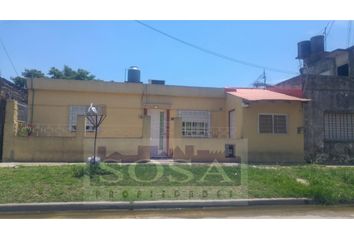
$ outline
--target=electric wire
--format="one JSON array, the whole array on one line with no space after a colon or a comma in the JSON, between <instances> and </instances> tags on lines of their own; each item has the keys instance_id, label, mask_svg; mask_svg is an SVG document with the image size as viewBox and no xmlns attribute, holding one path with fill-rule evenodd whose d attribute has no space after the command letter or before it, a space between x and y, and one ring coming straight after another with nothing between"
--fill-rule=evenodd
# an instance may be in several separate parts
<instances>
[{"instance_id":1,"label":"electric wire","mask_svg":"<svg viewBox=\"0 0 354 240\"><path fill-rule=\"evenodd\" d=\"M291 75L297 74L298 73L286 70L264 66L257 64L237 59L212 50L207 49L181 39L171 35L156 28L150 25L145 23L138 20L135 20L137 23L147 28L163 35L171 39L198 50L208 54L211 55L218 57L225 60L255 68L265 69L269 71L283 73Z\"/></svg>"},{"instance_id":2,"label":"electric wire","mask_svg":"<svg viewBox=\"0 0 354 240\"><path fill-rule=\"evenodd\" d=\"M17 78L19 76L18 72L14 64L14 63L11 58L4 43L0 37L0 43L5 53L5 54L7 57L13 69L16 74Z\"/></svg>"}]
</instances>

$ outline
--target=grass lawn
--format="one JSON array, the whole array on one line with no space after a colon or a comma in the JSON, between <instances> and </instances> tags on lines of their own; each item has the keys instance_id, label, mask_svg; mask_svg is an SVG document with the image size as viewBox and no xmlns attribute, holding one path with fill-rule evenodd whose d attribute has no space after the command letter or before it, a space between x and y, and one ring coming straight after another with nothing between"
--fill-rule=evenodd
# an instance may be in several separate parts
<instances>
[{"instance_id":1,"label":"grass lawn","mask_svg":"<svg viewBox=\"0 0 354 240\"><path fill-rule=\"evenodd\" d=\"M311 165L282 167L278 166L268 167L247 167L241 171L241 167L231 166L181 165L156 165L150 164L128 165L108 165L102 164L100 168L90 169L86 165L41 166L6 168L0 168L0 203L49 202L84 201L122 201L145 200L192 199L220 199L253 198L300 197L312 198L321 203L330 204L354 202L354 167L330 167Z\"/></svg>"}]
</instances>

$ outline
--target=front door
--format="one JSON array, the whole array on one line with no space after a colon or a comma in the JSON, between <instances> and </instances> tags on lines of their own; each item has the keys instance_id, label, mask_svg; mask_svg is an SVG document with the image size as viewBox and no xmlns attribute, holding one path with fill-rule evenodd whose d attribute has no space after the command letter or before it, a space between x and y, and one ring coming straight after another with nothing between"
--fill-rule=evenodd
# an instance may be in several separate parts
<instances>
[{"instance_id":1,"label":"front door","mask_svg":"<svg viewBox=\"0 0 354 240\"><path fill-rule=\"evenodd\" d=\"M166 123L166 112L165 110L157 109L148 109L148 115L149 115L151 119L150 136L150 147L151 151L150 152L151 158L162 158L167 157L167 133L166 128L167 130Z\"/></svg>"}]
</instances>

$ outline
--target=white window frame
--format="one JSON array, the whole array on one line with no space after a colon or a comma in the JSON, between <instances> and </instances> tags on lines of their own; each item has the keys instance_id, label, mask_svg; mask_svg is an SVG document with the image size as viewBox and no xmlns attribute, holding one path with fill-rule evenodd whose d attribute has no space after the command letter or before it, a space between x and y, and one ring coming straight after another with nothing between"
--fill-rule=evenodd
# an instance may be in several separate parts
<instances>
[{"instance_id":1,"label":"white window frame","mask_svg":"<svg viewBox=\"0 0 354 240\"><path fill-rule=\"evenodd\" d=\"M89 107L88 105L71 105L69 108L69 120L68 125L69 131L74 132L78 131L77 130L77 117L80 115L86 115L87 111ZM92 132L95 130L94 127L90 121L86 120L86 131L88 132ZM73 110L74 108L78 108L81 110L76 111L76 116L73 116ZM97 109L101 107L102 106L96 106Z\"/></svg>"},{"instance_id":2,"label":"white window frame","mask_svg":"<svg viewBox=\"0 0 354 240\"><path fill-rule=\"evenodd\" d=\"M210 137L211 121L211 115L210 111L202 110L178 110L177 112L177 116L182 118L182 126L181 133L182 137L191 138L208 138ZM187 123L191 123L191 125L193 125L193 123L200 124L200 123L207 124L207 127L204 128L204 135L196 134L192 135L193 131L195 132L199 131L197 129L193 130L192 126L191 128L191 135L185 135L182 133L187 131L186 130L184 126L183 128L183 122ZM197 115L200 114L199 116Z\"/></svg>"},{"instance_id":3,"label":"white window frame","mask_svg":"<svg viewBox=\"0 0 354 240\"><path fill-rule=\"evenodd\" d=\"M288 114L276 113L260 113L259 112L257 121L258 123L258 134L264 134L281 135L285 135L289 133L289 128L288 130L289 123L289 119ZM260 115L271 115L272 117L272 133L261 133L260 130ZM286 133L275 133L274 130L274 118L275 114L277 116L285 116L286 120Z\"/></svg>"}]
</instances>

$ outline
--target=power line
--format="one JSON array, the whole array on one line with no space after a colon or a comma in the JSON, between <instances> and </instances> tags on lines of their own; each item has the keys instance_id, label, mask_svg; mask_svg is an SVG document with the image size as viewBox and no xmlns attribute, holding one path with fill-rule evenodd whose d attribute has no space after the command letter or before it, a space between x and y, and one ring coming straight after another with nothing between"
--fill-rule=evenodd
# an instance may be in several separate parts
<instances>
[{"instance_id":1,"label":"power line","mask_svg":"<svg viewBox=\"0 0 354 240\"><path fill-rule=\"evenodd\" d=\"M332 28L335 21L333 20L334 21L329 21L325 27L323 31L324 38L325 50L327 49L327 39L330 33Z\"/></svg>"},{"instance_id":2,"label":"power line","mask_svg":"<svg viewBox=\"0 0 354 240\"><path fill-rule=\"evenodd\" d=\"M330 33L335 22L335 20L331 21L331 23L328 29L328 31L326 35L328 36Z\"/></svg>"},{"instance_id":3,"label":"power line","mask_svg":"<svg viewBox=\"0 0 354 240\"><path fill-rule=\"evenodd\" d=\"M137 23L147 28L163 35L169 38L188 46L196 49L203 52L223 59L226 60L240 64L241 64L256 68L265 69L269 71L290 74L292 75L297 73L285 70L269 67L256 64L237 59L234 58L202 47L196 45L176 37L169 34L149 25L138 20L135 20Z\"/></svg>"},{"instance_id":4,"label":"power line","mask_svg":"<svg viewBox=\"0 0 354 240\"><path fill-rule=\"evenodd\" d=\"M9 61L12 66L12 67L15 72L17 77L19 76L19 75L15 66L6 48L4 43L3 42L1 38L0 39L0 44L1 44L4 51Z\"/></svg>"}]
</instances>

